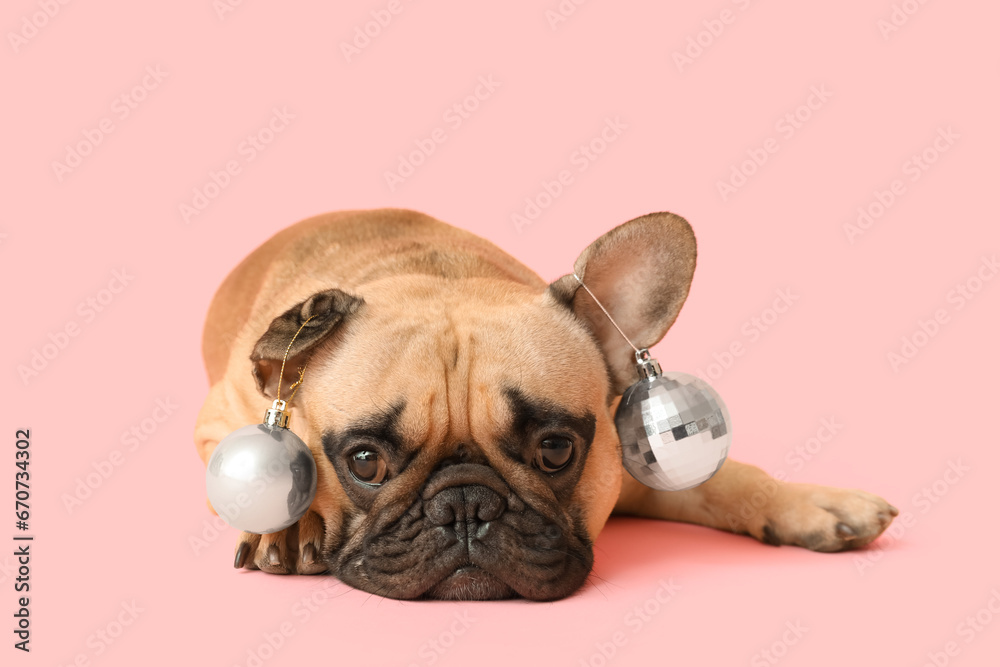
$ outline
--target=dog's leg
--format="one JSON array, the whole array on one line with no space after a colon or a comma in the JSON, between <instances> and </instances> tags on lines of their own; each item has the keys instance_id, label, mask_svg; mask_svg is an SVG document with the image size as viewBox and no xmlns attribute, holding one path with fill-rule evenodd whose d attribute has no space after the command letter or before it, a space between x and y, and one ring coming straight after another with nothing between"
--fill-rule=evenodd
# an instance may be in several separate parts
<instances>
[{"instance_id":1,"label":"dog's leg","mask_svg":"<svg viewBox=\"0 0 1000 667\"><path fill-rule=\"evenodd\" d=\"M819 551L837 551L859 547L871 542L885 530L899 511L880 497L863 491L777 481L757 467L727 460L715 476L700 486L685 491L666 492L649 489L624 472L622 490L615 508L615 513L694 523L742 534L748 534L765 543L774 545L791 544Z\"/></svg>"},{"instance_id":2,"label":"dog's leg","mask_svg":"<svg viewBox=\"0 0 1000 667\"><path fill-rule=\"evenodd\" d=\"M235 555L234 568L257 569L276 574L318 574L327 571L327 565L321 555L325 532L323 520L312 505L307 512L296 524L279 532L262 535L243 532L238 539Z\"/></svg>"}]
</instances>

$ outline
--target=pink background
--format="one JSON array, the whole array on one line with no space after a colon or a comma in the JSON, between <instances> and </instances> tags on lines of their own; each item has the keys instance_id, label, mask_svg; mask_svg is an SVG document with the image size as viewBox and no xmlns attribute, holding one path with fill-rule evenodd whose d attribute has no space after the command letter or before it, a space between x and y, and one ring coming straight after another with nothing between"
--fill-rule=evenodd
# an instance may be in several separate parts
<instances>
[{"instance_id":1,"label":"pink background","mask_svg":"<svg viewBox=\"0 0 1000 667\"><path fill-rule=\"evenodd\" d=\"M12 0L2 9L5 130L0 262L5 289L3 402L7 409L0 540L12 546L14 430L28 426L32 436L31 655L12 649L14 546L0 548L3 664L252 665L268 633L292 631L260 664L545 664L892 665L995 664L1000 634L1000 581L997 527L996 346L1000 284L983 261L1000 251L995 202L998 144L996 4L907 1L898 30L883 36L878 22L892 19L893 2L587 2L553 29L545 14L560 2L401 2L402 11L348 63L340 47L390 2L245 2L220 18L211 0L151 4L111 0L68 3L49 20L36 0ZM894 532L865 553L815 554L692 526L630 519L613 519L597 542L595 575L581 593L562 602L432 603L379 599L324 577L280 577L231 569L236 531L212 535L191 431L207 386L200 356L200 330L212 292L241 258L280 228L321 211L384 206L415 208L485 236L551 280L567 272L583 247L616 224L652 210L672 210L690 219L700 241L698 269L686 308L656 353L665 368L707 374L728 403L737 432L731 455L798 480L857 487L883 495L902 510ZM446 139L405 182L390 190L383 175L439 127ZM241 171L187 224L178 209L232 159ZM519 233L510 219L566 168L574 180ZM609 117L628 126L584 172L572 161L579 146L598 136ZM844 228L898 178L901 194L852 244ZM61 181L52 166L104 120L113 130ZM295 116L252 162L238 147L268 124L275 106ZM716 184L765 145L778 149L724 202ZM500 84L457 128L446 111L474 92L481 76ZM110 464L112 473L70 512L64 501L87 475ZM123 118L121 96L141 84L148 66L166 74ZM811 87L830 93L791 134L781 120L809 100ZM830 417L843 426L806 461L796 456ZM54 339L45 368L25 381L18 370ZM895 370L887 357L916 335L919 351ZM934 160L916 181L905 163L926 150ZM674 60L701 32L702 52L681 68ZM661 578L682 587L665 605L655 601ZM768 312L780 289L796 296L786 313ZM119 632L121 605L134 602L142 611ZM119 293L104 292L117 269L132 277ZM130 450L121 434L145 424L148 434ZM177 405L162 423L152 421L158 399ZM940 309L945 313L932 338L917 332ZM957 285L979 291L959 302ZM104 298L100 313L79 303ZM10 33L33 35L15 46Z\"/></svg>"}]
</instances>

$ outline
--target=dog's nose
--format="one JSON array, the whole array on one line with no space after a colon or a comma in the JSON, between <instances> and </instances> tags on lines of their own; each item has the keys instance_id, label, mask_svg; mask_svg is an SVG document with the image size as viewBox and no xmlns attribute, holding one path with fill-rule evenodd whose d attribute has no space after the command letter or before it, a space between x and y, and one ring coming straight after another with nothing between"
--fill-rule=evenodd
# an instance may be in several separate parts
<instances>
[{"instance_id":1,"label":"dog's nose","mask_svg":"<svg viewBox=\"0 0 1000 667\"><path fill-rule=\"evenodd\" d=\"M465 486L451 486L440 491L425 503L425 516L435 525L441 526L462 523L466 524L466 530L469 535L476 535L476 526L499 518L506 509L506 501L492 489L481 485L469 485Z\"/></svg>"}]
</instances>

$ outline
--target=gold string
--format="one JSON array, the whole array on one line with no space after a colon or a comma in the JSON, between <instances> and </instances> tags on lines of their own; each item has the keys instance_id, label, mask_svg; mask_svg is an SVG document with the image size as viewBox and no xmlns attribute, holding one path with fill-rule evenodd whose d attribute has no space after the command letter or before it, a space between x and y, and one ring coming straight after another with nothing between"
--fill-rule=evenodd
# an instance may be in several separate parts
<instances>
[{"instance_id":1,"label":"gold string","mask_svg":"<svg viewBox=\"0 0 1000 667\"><path fill-rule=\"evenodd\" d=\"M303 381L303 377L305 370L306 366L304 365L298 368L299 376L298 380L290 386L291 394L287 400L287 404L291 402Z\"/></svg>"},{"instance_id":2,"label":"gold string","mask_svg":"<svg viewBox=\"0 0 1000 667\"><path fill-rule=\"evenodd\" d=\"M304 321L289 343L283 359L279 377L277 396L277 400L280 401L281 386L283 381L283 374L288 355L295 340L299 334L309 321L318 316L314 315ZM298 381L291 385L290 389L294 389L287 402L291 401L297 391L299 385L301 385L303 376L305 371L305 365L298 369L299 373L299 377Z\"/></svg>"}]
</instances>

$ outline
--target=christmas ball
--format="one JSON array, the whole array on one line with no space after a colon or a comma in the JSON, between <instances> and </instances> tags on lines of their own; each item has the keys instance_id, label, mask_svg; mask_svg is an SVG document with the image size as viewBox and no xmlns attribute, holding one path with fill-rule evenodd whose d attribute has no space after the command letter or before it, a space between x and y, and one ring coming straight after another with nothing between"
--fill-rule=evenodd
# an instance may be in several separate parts
<instances>
[{"instance_id":1,"label":"christmas ball","mask_svg":"<svg viewBox=\"0 0 1000 667\"><path fill-rule=\"evenodd\" d=\"M218 444L209 461L206 473L207 494L212 507L229 525L246 532L261 534L277 532L291 526L303 516L313 501L317 487L316 465L308 446L288 428L258 424L241 428L228 435Z\"/></svg>"},{"instance_id":2,"label":"christmas ball","mask_svg":"<svg viewBox=\"0 0 1000 667\"><path fill-rule=\"evenodd\" d=\"M694 376L677 372L666 372L645 377L628 389L623 396L615 417L616 426L621 441L624 466L632 476L645 485L664 491L678 491L694 487L710 479L725 461L731 441L731 430L728 410L719 395L705 382Z\"/></svg>"}]
</instances>

